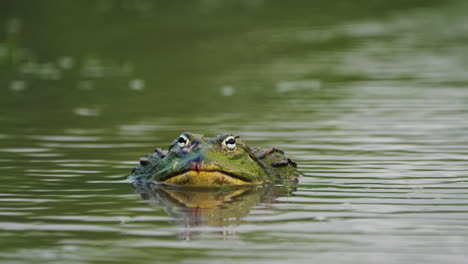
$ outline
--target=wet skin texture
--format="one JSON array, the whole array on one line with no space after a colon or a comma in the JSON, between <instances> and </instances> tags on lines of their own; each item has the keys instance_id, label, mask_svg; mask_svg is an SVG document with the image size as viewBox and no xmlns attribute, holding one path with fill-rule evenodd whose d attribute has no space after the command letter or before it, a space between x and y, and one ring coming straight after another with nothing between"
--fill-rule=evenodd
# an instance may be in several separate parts
<instances>
[{"instance_id":1,"label":"wet skin texture","mask_svg":"<svg viewBox=\"0 0 468 264\"><path fill-rule=\"evenodd\" d=\"M280 183L297 184L299 174L296 163L284 155L283 151L274 148L264 149L257 147L251 148L238 137L228 134L207 138L202 135L185 132L173 141L168 150L164 151L158 148L152 154L140 159L140 165L133 169L129 179L135 182L155 181L170 184L197 186L223 185L239 185L273 183Z\"/></svg>"}]
</instances>

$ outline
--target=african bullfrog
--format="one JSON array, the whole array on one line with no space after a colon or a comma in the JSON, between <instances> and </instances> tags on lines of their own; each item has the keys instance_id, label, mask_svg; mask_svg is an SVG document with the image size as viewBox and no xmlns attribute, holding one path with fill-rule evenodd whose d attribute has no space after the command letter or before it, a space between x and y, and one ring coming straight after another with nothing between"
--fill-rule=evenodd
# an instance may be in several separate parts
<instances>
[{"instance_id":1,"label":"african bullfrog","mask_svg":"<svg viewBox=\"0 0 468 264\"><path fill-rule=\"evenodd\" d=\"M248 185L268 183L281 183L295 186L298 180L299 174L296 163L286 156L283 151L275 148L264 149L259 147L250 147L238 137L230 134L220 135L211 138L207 138L201 135L185 132L172 142L166 152L156 147L155 152L140 159L140 164L131 171L130 179L135 182L143 182L154 181L168 184L198 186L215 186Z\"/></svg>"}]
</instances>

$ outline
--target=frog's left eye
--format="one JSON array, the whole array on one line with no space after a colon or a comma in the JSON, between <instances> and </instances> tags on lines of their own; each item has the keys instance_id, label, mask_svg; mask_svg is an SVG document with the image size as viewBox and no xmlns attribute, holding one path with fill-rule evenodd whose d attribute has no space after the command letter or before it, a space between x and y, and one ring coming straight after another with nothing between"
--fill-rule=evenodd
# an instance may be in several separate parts
<instances>
[{"instance_id":1,"label":"frog's left eye","mask_svg":"<svg viewBox=\"0 0 468 264\"><path fill-rule=\"evenodd\" d=\"M183 148L189 145L190 144L190 140L184 135L183 134L177 139L177 143L180 148Z\"/></svg>"},{"instance_id":2,"label":"frog's left eye","mask_svg":"<svg viewBox=\"0 0 468 264\"><path fill-rule=\"evenodd\" d=\"M224 139L223 144L230 150L234 150L236 145L236 142L235 137L231 136L229 136Z\"/></svg>"}]
</instances>

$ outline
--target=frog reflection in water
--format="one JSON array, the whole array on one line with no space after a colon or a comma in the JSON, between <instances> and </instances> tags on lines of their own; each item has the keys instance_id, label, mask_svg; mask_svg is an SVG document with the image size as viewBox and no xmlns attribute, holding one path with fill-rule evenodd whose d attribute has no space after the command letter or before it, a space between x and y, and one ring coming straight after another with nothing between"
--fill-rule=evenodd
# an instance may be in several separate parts
<instances>
[{"instance_id":1,"label":"frog reflection in water","mask_svg":"<svg viewBox=\"0 0 468 264\"><path fill-rule=\"evenodd\" d=\"M134 185L135 189L140 195L143 200L147 201L150 205L163 207L166 212L180 228L179 239L185 240L210 239L233 239L236 235L236 227L243 223L242 218L246 217L255 206L260 211L265 208L269 209L271 205L277 197L290 196L293 189L287 187L283 185L267 184L257 185L241 185L229 187L205 187L173 186L154 183L139 185Z\"/></svg>"},{"instance_id":2,"label":"frog reflection in water","mask_svg":"<svg viewBox=\"0 0 468 264\"><path fill-rule=\"evenodd\" d=\"M184 133L174 140L167 151L157 148L154 153L140 159L140 165L134 168L130 177L132 181L144 182L153 181L170 184L197 186L208 186L219 185L223 186L259 184L268 183L282 183L286 185L293 185L297 184L299 173L295 162L284 155L283 151L274 148L264 149L257 147L250 147L242 141L239 137L227 134L209 138L196 134Z\"/></svg>"},{"instance_id":3,"label":"frog reflection in water","mask_svg":"<svg viewBox=\"0 0 468 264\"><path fill-rule=\"evenodd\" d=\"M231 135L221 135L211 138L189 133L184 133L172 142L167 152L157 148L154 153L140 159L140 165L133 169L130 178L136 191L140 193L141 197L153 204L163 206L168 214L184 227L182 234L184 239L194 239L193 229L198 226L216 226L226 228L240 224L241 218L246 216L254 206L260 202L269 203L279 196L289 195L297 184L299 175L296 163L284 155L283 151L274 148L264 149L257 147L251 148L238 137ZM223 237L227 236L224 231Z\"/></svg>"}]
</instances>

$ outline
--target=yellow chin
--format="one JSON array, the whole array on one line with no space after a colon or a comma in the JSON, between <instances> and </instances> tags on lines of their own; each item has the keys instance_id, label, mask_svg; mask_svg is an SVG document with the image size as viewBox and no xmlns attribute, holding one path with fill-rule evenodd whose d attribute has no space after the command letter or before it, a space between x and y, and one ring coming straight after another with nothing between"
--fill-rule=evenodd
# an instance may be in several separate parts
<instances>
[{"instance_id":1,"label":"yellow chin","mask_svg":"<svg viewBox=\"0 0 468 264\"><path fill-rule=\"evenodd\" d=\"M171 177L163 182L171 184L188 185L198 186L221 185L237 185L256 184L254 183L245 181L235 178L223 173L216 171L186 171L188 172Z\"/></svg>"}]
</instances>

